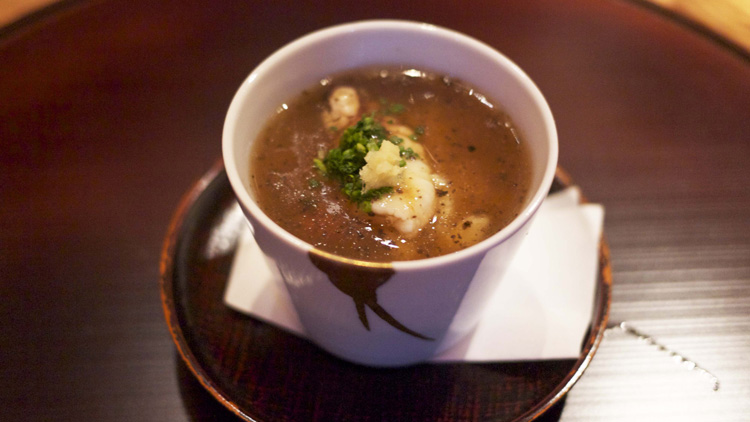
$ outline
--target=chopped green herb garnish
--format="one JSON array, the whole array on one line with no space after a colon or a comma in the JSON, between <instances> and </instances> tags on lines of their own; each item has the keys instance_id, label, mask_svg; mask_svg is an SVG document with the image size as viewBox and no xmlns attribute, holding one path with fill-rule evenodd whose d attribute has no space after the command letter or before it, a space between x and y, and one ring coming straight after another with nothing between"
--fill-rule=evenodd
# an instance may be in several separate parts
<instances>
[{"instance_id":1,"label":"chopped green herb garnish","mask_svg":"<svg viewBox=\"0 0 750 422\"><path fill-rule=\"evenodd\" d=\"M327 171L326 167L323 161L323 160L316 158L314 159L313 160L313 165L319 170L323 173L325 174Z\"/></svg>"},{"instance_id":2,"label":"chopped green herb garnish","mask_svg":"<svg viewBox=\"0 0 750 422\"><path fill-rule=\"evenodd\" d=\"M313 178L311 178L308 180L308 184L310 188L316 188L320 186L320 182L317 180Z\"/></svg>"},{"instance_id":3,"label":"chopped green herb garnish","mask_svg":"<svg viewBox=\"0 0 750 422\"><path fill-rule=\"evenodd\" d=\"M353 126L346 129L340 138L339 147L329 150L323 161L326 173L330 176L343 181L343 179L350 175L356 175L361 168L366 164L364 158L367 152L371 150L378 150L382 140L387 139L388 134L386 130L373 119L372 116L365 116Z\"/></svg>"},{"instance_id":4,"label":"chopped green herb garnish","mask_svg":"<svg viewBox=\"0 0 750 422\"><path fill-rule=\"evenodd\" d=\"M405 111L405 106L401 104L395 103L391 103L387 108L385 112L385 114L389 115L394 114L399 114Z\"/></svg>"},{"instance_id":5,"label":"chopped green herb garnish","mask_svg":"<svg viewBox=\"0 0 750 422\"><path fill-rule=\"evenodd\" d=\"M370 116L364 116L360 121L345 130L340 139L339 146L330 150L323 159L313 159L314 166L330 177L342 183L342 192L366 212L371 212L371 201L394 190L390 187L383 187L376 189L371 189L363 192L363 185L358 172L366 163L364 158L369 151L377 151L384 140L388 139L388 132Z\"/></svg>"},{"instance_id":6,"label":"chopped green herb garnish","mask_svg":"<svg viewBox=\"0 0 750 422\"><path fill-rule=\"evenodd\" d=\"M406 148L402 146L399 146L399 148L400 156L406 159L414 159L419 158L419 155L415 152L414 152L412 148Z\"/></svg>"},{"instance_id":7,"label":"chopped green herb garnish","mask_svg":"<svg viewBox=\"0 0 750 422\"><path fill-rule=\"evenodd\" d=\"M403 143L403 139L397 136L393 135L388 139L388 140L395 145L399 145L399 144Z\"/></svg>"},{"instance_id":8,"label":"chopped green herb garnish","mask_svg":"<svg viewBox=\"0 0 750 422\"><path fill-rule=\"evenodd\" d=\"M403 147L404 139L394 135L390 135L388 131L374 119L374 115L365 115L356 124L344 130L339 142L339 146L328 151L323 158L313 158L313 165L323 174L341 183L343 193L359 206L363 211L370 213L372 209L371 202L383 195L392 192L394 188L387 186L363 191L364 187L359 174L360 169L366 165L365 157L368 152L379 150L383 141L388 140L399 147L401 159L399 166L403 167L407 165L406 160L419 158L412 148ZM381 98L380 102L386 109L385 114L396 114L405 111L405 107L400 104L389 104L386 100ZM314 179L309 179L310 187L317 187L320 183ZM414 131L418 134L424 133L424 127L420 126ZM412 134L411 139L416 141L416 136ZM338 130L334 126L330 130Z\"/></svg>"},{"instance_id":9,"label":"chopped green herb garnish","mask_svg":"<svg viewBox=\"0 0 750 422\"><path fill-rule=\"evenodd\" d=\"M385 98L379 98L379 102L381 106L381 113L385 115L393 115L402 113L407 109L403 104L395 103L391 103ZM393 120L389 120L388 123L393 124Z\"/></svg>"},{"instance_id":10,"label":"chopped green herb garnish","mask_svg":"<svg viewBox=\"0 0 750 422\"><path fill-rule=\"evenodd\" d=\"M414 132L418 135L423 135L425 132L425 127L423 126L417 126L414 130Z\"/></svg>"}]
</instances>

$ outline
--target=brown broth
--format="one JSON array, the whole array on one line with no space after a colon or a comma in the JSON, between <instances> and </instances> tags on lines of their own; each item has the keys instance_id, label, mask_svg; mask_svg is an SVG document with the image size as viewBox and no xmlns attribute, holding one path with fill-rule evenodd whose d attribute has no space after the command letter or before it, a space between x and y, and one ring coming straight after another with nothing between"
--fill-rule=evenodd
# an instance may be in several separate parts
<instances>
[{"instance_id":1,"label":"brown broth","mask_svg":"<svg viewBox=\"0 0 750 422\"><path fill-rule=\"evenodd\" d=\"M259 206L275 222L295 236L324 251L354 259L383 262L419 259L452 253L496 233L508 224L519 214L526 202L531 172L530 155L520 133L513 127L509 117L491 102L458 81L428 73L420 77L407 76L398 68L367 68L333 76L288 101L269 122L256 141L250 156L252 188ZM321 115L328 106L328 96L333 89L344 85L356 88L362 104L361 114L376 112L385 121L392 119L411 128L424 127L424 133L418 137L428 152L425 161L449 183L448 189L438 191L438 202L452 201L451 210L439 207L435 217L415 236L403 236L389 224L385 217L365 213L343 195L340 184L321 175L311 164L320 151L337 147L344 128L331 129L323 126ZM466 239L467 217L480 214L489 217L490 224L478 239ZM405 110L389 117L381 113L392 104L402 104ZM320 183L311 188L311 179Z\"/></svg>"}]
</instances>

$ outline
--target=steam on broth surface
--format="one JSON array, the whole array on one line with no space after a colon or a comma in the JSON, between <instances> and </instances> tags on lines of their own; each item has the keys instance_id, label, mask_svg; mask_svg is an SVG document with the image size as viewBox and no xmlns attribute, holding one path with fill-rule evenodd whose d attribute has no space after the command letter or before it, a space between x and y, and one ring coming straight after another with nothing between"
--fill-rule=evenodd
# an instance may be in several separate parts
<instances>
[{"instance_id":1,"label":"steam on broth surface","mask_svg":"<svg viewBox=\"0 0 750 422\"><path fill-rule=\"evenodd\" d=\"M529 189L531 169L529 153L521 135L504 112L494 103L461 82L435 74L407 68L380 67L360 69L330 77L283 105L259 135L250 154L251 183L258 204L265 213L285 230L319 249L348 258L379 262L421 259L452 253L489 237L511 222L523 209ZM377 146L358 147L366 161L364 170L336 179L329 151L339 147L342 138L361 128L368 137L375 136L365 130L373 127L380 135ZM356 202L351 198L371 189L375 196ZM343 185L355 178L364 186Z\"/></svg>"}]
</instances>

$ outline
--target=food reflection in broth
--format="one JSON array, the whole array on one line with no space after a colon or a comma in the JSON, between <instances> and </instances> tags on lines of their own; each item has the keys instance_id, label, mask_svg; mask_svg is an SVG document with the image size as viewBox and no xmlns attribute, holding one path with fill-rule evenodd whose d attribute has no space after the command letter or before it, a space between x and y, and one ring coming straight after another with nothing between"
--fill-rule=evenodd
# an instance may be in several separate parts
<instances>
[{"instance_id":1,"label":"food reflection in broth","mask_svg":"<svg viewBox=\"0 0 750 422\"><path fill-rule=\"evenodd\" d=\"M510 223L520 212L527 200L531 170L530 155L522 136L499 106L461 82L436 74L408 68L379 67L361 69L331 76L282 105L255 141L250 156L252 189L260 208L281 227L320 250L354 259L382 262L420 259L448 254L470 246L492 235ZM360 129L364 135L377 139L377 146L358 147L365 156L364 167L350 175L336 177L330 151L344 148L341 140ZM356 177L360 185L345 185ZM375 194L371 199L361 194L368 191Z\"/></svg>"}]
</instances>

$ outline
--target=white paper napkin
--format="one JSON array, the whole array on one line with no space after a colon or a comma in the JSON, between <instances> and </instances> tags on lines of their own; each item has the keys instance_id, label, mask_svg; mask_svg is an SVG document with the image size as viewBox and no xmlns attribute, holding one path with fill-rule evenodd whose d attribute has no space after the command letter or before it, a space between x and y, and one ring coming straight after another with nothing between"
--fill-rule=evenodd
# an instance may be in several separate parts
<instances>
[{"instance_id":1,"label":"white paper napkin","mask_svg":"<svg viewBox=\"0 0 750 422\"><path fill-rule=\"evenodd\" d=\"M575 186L548 197L540 209L526 239L521 246L511 266L494 293L483 317L475 331L459 344L433 358L433 361L503 361L575 358L579 356L582 342L591 319L598 264L598 246L602 231L604 212L603 206L596 204L580 204L580 190ZM268 265L247 227L244 224L225 294L225 303L234 309L260 319L303 337L305 333L276 270Z\"/></svg>"}]
</instances>

